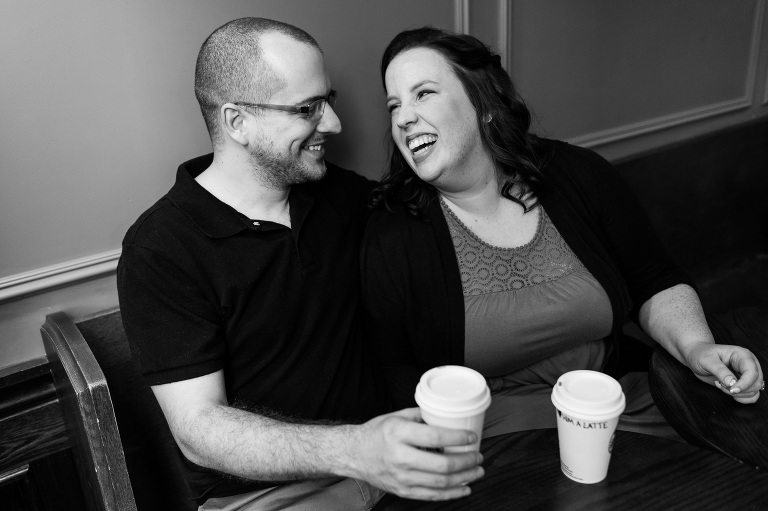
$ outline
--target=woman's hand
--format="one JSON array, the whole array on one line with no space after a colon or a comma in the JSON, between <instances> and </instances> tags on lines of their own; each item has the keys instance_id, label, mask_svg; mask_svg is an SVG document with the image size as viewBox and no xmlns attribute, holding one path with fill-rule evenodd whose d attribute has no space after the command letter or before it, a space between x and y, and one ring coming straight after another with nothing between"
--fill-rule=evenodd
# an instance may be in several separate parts
<instances>
[{"instance_id":1,"label":"woman's hand","mask_svg":"<svg viewBox=\"0 0 768 511\"><path fill-rule=\"evenodd\" d=\"M759 362L752 352L745 348L731 345L721 345L709 343L701 343L691 347L686 356L687 364L699 379L718 388L723 392L731 396L738 402L746 404L756 402L760 394L760 390L764 390L764 376Z\"/></svg>"},{"instance_id":2,"label":"woman's hand","mask_svg":"<svg viewBox=\"0 0 768 511\"><path fill-rule=\"evenodd\" d=\"M708 325L697 294L689 285L679 284L658 293L646 301L641 307L639 316L641 327L679 361L688 366L699 379L718 388L741 403L753 403L757 401L760 391L764 389L763 373L757 358L747 349L739 346L715 344L713 335Z\"/></svg>"}]
</instances>

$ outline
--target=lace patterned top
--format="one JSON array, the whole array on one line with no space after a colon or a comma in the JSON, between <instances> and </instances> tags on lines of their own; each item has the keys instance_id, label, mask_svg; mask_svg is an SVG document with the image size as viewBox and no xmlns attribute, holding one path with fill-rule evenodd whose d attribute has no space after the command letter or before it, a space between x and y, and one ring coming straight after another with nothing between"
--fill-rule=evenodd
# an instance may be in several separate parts
<instances>
[{"instance_id":1,"label":"lace patterned top","mask_svg":"<svg viewBox=\"0 0 768 511\"><path fill-rule=\"evenodd\" d=\"M555 378L567 370L583 368L583 361L573 360L578 347L607 336L611 331L612 311L608 296L597 281L574 254L541 206L537 230L532 240L523 246L512 248L495 247L481 240L440 200L450 231L460 270L465 302L465 364L479 371L488 377L506 375L548 359Z\"/></svg>"}]
</instances>

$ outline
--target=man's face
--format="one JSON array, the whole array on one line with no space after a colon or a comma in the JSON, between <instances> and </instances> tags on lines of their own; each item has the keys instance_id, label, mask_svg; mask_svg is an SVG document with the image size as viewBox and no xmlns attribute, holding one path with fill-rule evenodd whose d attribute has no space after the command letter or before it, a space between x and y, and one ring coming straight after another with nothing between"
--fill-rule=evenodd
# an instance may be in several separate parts
<instances>
[{"instance_id":1,"label":"man's face","mask_svg":"<svg viewBox=\"0 0 768 511\"><path fill-rule=\"evenodd\" d=\"M261 108L257 116L250 116L248 120L255 128L249 144L250 161L259 177L276 188L285 188L293 184L319 180L325 175L324 146L327 136L341 132L340 121L330 104L326 104L321 118L312 120L300 114ZM329 76L326 70L323 57L315 48L278 33L272 33L263 35L260 41L264 52L264 57L279 76L285 80L285 86L270 97L265 103L283 105L304 105L328 95L331 89Z\"/></svg>"}]
</instances>

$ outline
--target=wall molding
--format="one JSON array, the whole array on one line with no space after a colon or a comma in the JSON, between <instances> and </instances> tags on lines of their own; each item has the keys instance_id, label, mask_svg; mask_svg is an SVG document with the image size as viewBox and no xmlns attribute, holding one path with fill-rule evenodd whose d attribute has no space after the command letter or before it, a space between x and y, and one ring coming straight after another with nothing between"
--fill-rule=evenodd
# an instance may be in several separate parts
<instances>
[{"instance_id":1,"label":"wall molding","mask_svg":"<svg viewBox=\"0 0 768 511\"><path fill-rule=\"evenodd\" d=\"M469 4L469 0L454 0L454 31L463 34L469 34L470 30L470 16L469 12L470 8Z\"/></svg>"},{"instance_id":2,"label":"wall molding","mask_svg":"<svg viewBox=\"0 0 768 511\"><path fill-rule=\"evenodd\" d=\"M632 138L701 120L752 107L755 97L755 84L759 62L760 44L763 26L763 15L765 8L765 0L757 0L755 7L749 57L747 66L744 95L736 98L691 109L591 133L567 139L569 143L589 148L598 147L609 143ZM768 84L766 84L766 100L768 100Z\"/></svg>"},{"instance_id":3,"label":"wall molding","mask_svg":"<svg viewBox=\"0 0 768 511\"><path fill-rule=\"evenodd\" d=\"M496 48L501 59L505 69L510 70L509 56L511 53L509 50L509 37L511 24L512 0L496 0L496 15L497 19L496 30ZM454 31L457 33L470 34L470 0L454 0Z\"/></svg>"},{"instance_id":4,"label":"wall molding","mask_svg":"<svg viewBox=\"0 0 768 511\"><path fill-rule=\"evenodd\" d=\"M569 143L588 148L596 147L621 140L632 138L649 133L658 131L731 112L748 108L752 105L752 99L747 97L735 99L708 105L651 119L591 133L577 137L566 139Z\"/></svg>"},{"instance_id":5,"label":"wall molding","mask_svg":"<svg viewBox=\"0 0 768 511\"><path fill-rule=\"evenodd\" d=\"M0 304L31 294L93 278L104 276L116 271L118 261L121 254L121 248L111 251L101 253L78 259L63 262L58 264L11 276L0 279Z\"/></svg>"},{"instance_id":6,"label":"wall molding","mask_svg":"<svg viewBox=\"0 0 768 511\"><path fill-rule=\"evenodd\" d=\"M765 82L764 95L762 105L764 106L768 105L768 72L766 73Z\"/></svg>"},{"instance_id":7,"label":"wall molding","mask_svg":"<svg viewBox=\"0 0 768 511\"><path fill-rule=\"evenodd\" d=\"M509 51L511 27L511 15L512 9L511 0L498 0L498 31L497 46L501 60L508 73L512 72L510 58L511 52Z\"/></svg>"},{"instance_id":8,"label":"wall molding","mask_svg":"<svg viewBox=\"0 0 768 511\"><path fill-rule=\"evenodd\" d=\"M767 68L766 73L764 79L764 90L763 95L762 106L764 106L768 105L768 70Z\"/></svg>"},{"instance_id":9,"label":"wall molding","mask_svg":"<svg viewBox=\"0 0 768 511\"><path fill-rule=\"evenodd\" d=\"M768 67L766 67L764 76L763 77L763 91L762 106L768 105ZM756 17L762 21L765 16L766 4L765 0L758 0L757 9L757 13ZM760 46L762 46L762 39L766 37L765 30L768 30L766 27L766 23L762 23L762 30L759 42Z\"/></svg>"}]
</instances>

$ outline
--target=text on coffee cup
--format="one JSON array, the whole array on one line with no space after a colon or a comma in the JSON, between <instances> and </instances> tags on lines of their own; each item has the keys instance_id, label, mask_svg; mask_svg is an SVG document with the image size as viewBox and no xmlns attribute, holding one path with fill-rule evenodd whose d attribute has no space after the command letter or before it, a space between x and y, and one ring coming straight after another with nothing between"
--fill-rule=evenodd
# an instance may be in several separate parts
<instances>
[{"instance_id":1,"label":"text on coffee cup","mask_svg":"<svg viewBox=\"0 0 768 511\"><path fill-rule=\"evenodd\" d=\"M557 410L558 415L559 419L570 425L584 429L608 429L608 425L607 422L590 422L574 419L564 414L559 410Z\"/></svg>"}]
</instances>

